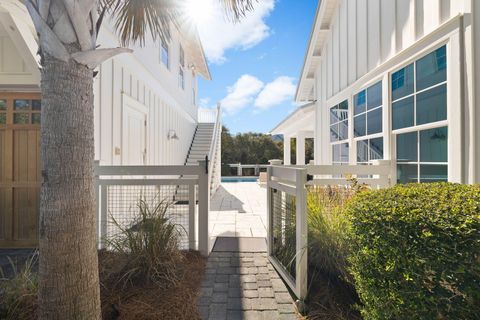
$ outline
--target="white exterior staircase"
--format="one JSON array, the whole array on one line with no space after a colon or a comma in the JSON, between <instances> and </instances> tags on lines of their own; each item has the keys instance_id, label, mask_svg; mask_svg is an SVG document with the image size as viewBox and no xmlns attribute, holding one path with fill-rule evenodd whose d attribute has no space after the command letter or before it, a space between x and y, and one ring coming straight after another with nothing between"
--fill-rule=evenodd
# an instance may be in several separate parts
<instances>
[{"instance_id":1,"label":"white exterior staircase","mask_svg":"<svg viewBox=\"0 0 480 320\"><path fill-rule=\"evenodd\" d=\"M190 149L188 153L185 165L198 165L198 160L205 160L206 156L209 156L213 135L215 123L199 123L196 130Z\"/></svg>"},{"instance_id":2,"label":"white exterior staircase","mask_svg":"<svg viewBox=\"0 0 480 320\"><path fill-rule=\"evenodd\" d=\"M198 124L193 137L191 145L186 158L185 165L188 166L198 165L198 161L208 159L208 164L206 169L208 173L210 190L210 195L214 194L220 184L221 176L221 132L222 128L221 119L221 112L218 106L216 110L206 109L199 109L199 115ZM175 203L180 204L188 203L188 191L184 188L177 188L174 197Z\"/></svg>"}]
</instances>

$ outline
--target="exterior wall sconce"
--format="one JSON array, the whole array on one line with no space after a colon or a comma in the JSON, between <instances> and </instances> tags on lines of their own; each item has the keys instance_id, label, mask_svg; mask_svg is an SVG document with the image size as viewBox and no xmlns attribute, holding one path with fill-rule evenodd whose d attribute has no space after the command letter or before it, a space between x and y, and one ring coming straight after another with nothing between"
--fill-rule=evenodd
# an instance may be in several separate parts
<instances>
[{"instance_id":1,"label":"exterior wall sconce","mask_svg":"<svg viewBox=\"0 0 480 320\"><path fill-rule=\"evenodd\" d=\"M167 135L167 139L170 140L179 140L179 137L177 135L175 130L169 130Z\"/></svg>"}]
</instances>

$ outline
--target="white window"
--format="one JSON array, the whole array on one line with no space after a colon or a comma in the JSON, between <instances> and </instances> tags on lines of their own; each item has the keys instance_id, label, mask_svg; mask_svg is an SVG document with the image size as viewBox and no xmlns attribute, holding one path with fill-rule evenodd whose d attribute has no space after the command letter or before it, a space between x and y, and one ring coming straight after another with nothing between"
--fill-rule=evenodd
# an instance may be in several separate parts
<instances>
[{"instance_id":1,"label":"white window","mask_svg":"<svg viewBox=\"0 0 480 320\"><path fill-rule=\"evenodd\" d=\"M163 40L161 44L160 53L160 59L162 64L166 66L167 69L170 69L169 52L169 47L167 42L165 41L167 40Z\"/></svg>"},{"instance_id":2,"label":"white window","mask_svg":"<svg viewBox=\"0 0 480 320\"><path fill-rule=\"evenodd\" d=\"M330 108L330 139L332 146L332 164L349 164L349 154L348 131L348 101L346 100L339 104L334 106Z\"/></svg>"},{"instance_id":3,"label":"white window","mask_svg":"<svg viewBox=\"0 0 480 320\"><path fill-rule=\"evenodd\" d=\"M448 180L448 129L446 125L447 115L447 66L446 47L445 45L391 74L392 115L392 128L396 138L397 179L398 183L444 181Z\"/></svg>"},{"instance_id":4,"label":"white window","mask_svg":"<svg viewBox=\"0 0 480 320\"><path fill-rule=\"evenodd\" d=\"M382 134L383 130L382 115L382 83L381 81L357 93L353 98L353 111L354 115L353 120L353 127L354 137L356 141L357 164L366 164L373 160L383 159L383 139Z\"/></svg>"}]
</instances>

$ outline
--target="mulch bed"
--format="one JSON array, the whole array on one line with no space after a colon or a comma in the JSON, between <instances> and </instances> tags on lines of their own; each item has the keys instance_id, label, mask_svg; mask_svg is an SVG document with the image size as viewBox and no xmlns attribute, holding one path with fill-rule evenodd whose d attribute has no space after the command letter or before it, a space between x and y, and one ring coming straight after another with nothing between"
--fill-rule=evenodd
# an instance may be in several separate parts
<instances>
[{"instance_id":1,"label":"mulch bed","mask_svg":"<svg viewBox=\"0 0 480 320\"><path fill-rule=\"evenodd\" d=\"M99 257L101 285L102 318L107 320L114 319L136 320L151 319L201 319L196 305L200 292L201 282L204 276L206 260L198 252L190 251L186 251L182 253L185 257L185 261L182 265L180 280L176 286L168 288L161 288L153 284L135 284L119 289L111 283L106 283L102 282L102 267L109 263L112 259L111 254L100 252Z\"/></svg>"},{"instance_id":2,"label":"mulch bed","mask_svg":"<svg viewBox=\"0 0 480 320\"><path fill-rule=\"evenodd\" d=\"M314 320L361 320L362 318L359 312L355 309L355 305L360 303L354 288L348 284L338 279L333 279L321 274L317 274L310 290L309 298L307 302L308 308L308 315L303 319Z\"/></svg>"}]
</instances>

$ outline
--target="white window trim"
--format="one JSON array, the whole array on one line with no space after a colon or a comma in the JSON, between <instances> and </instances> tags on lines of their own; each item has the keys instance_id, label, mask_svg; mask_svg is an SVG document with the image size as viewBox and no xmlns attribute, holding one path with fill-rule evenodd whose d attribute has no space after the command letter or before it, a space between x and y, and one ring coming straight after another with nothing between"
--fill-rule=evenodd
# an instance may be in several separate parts
<instances>
[{"instance_id":1,"label":"white window trim","mask_svg":"<svg viewBox=\"0 0 480 320\"><path fill-rule=\"evenodd\" d=\"M396 134L412 131L416 131L439 127L448 126L448 180L454 182L461 182L465 180L463 170L465 152L463 148L463 114L462 96L463 92L462 85L463 76L461 73L463 60L461 44L461 28L463 16L459 15L448 20L429 34L422 37L409 47L403 50L365 75L337 94L324 100L322 106L329 114L331 106L335 106L345 100L349 100L349 136L350 164L356 164L356 139L369 137L368 136L353 138L353 96L357 93L379 81L382 81L383 119L384 159L392 161L392 165L396 163ZM390 85L391 74L444 45L447 45L447 120L399 129L392 131L392 114L391 109L392 105ZM323 141L328 142L328 159L332 160L332 151L330 137L330 120L328 120L328 139ZM396 181L396 176L391 179Z\"/></svg>"}]
</instances>

